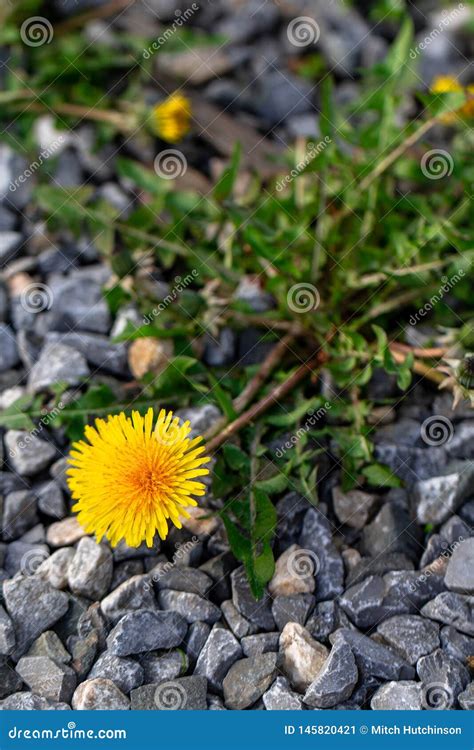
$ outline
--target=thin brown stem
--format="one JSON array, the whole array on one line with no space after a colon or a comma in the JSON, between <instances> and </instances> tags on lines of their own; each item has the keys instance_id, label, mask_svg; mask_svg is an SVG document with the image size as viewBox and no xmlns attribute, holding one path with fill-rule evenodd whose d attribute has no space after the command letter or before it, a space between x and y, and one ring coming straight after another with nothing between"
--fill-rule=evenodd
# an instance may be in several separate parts
<instances>
[{"instance_id":1,"label":"thin brown stem","mask_svg":"<svg viewBox=\"0 0 474 750\"><path fill-rule=\"evenodd\" d=\"M446 347L438 347L426 348L412 347L399 342L393 342L390 346L395 349L408 354L411 353L416 357L423 358L442 358L447 354L448 350Z\"/></svg>"},{"instance_id":2,"label":"thin brown stem","mask_svg":"<svg viewBox=\"0 0 474 750\"><path fill-rule=\"evenodd\" d=\"M279 400L284 397L303 379L309 375L313 374L315 370L321 366L325 358L321 352L320 354L308 362L303 364L294 371L286 380L275 387L259 401L226 426L222 431L208 442L206 448L207 452L212 452L247 425L259 417Z\"/></svg>"}]
</instances>

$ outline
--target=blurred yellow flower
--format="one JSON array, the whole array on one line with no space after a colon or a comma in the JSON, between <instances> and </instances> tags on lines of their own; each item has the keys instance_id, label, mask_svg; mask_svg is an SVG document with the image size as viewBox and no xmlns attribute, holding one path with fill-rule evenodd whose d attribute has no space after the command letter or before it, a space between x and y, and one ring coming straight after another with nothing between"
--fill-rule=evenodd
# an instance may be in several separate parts
<instances>
[{"instance_id":1,"label":"blurred yellow flower","mask_svg":"<svg viewBox=\"0 0 474 750\"><path fill-rule=\"evenodd\" d=\"M163 540L168 535L168 519L179 529L182 525L180 518L189 518L186 507L198 505L193 496L205 495L205 485L195 478L208 474L209 470L201 467L210 460L202 454L206 448L199 445L203 437L187 438L191 430L189 420L181 425L172 412L160 411L154 427L154 409L150 408L144 418L135 410L130 418L123 413L95 421L95 427L85 426L85 436L88 442L81 440L73 444L69 459L68 484L76 504L72 508L78 515L78 520L87 533L94 533L99 540L105 536L115 547L123 538L128 546L137 547L144 541L151 547L156 531Z\"/></svg>"},{"instance_id":2,"label":"blurred yellow flower","mask_svg":"<svg viewBox=\"0 0 474 750\"><path fill-rule=\"evenodd\" d=\"M464 92L466 98L466 102L456 112L462 116L467 117L474 117L474 85L471 84L466 87L461 84L454 76L437 76L432 83L430 89L431 93L451 93ZM442 116L442 121L448 124L454 122L456 118L455 113L447 113Z\"/></svg>"},{"instance_id":3,"label":"blurred yellow flower","mask_svg":"<svg viewBox=\"0 0 474 750\"><path fill-rule=\"evenodd\" d=\"M189 100L185 97L179 94L173 94L160 104L155 106L152 113L154 130L159 137L166 141L171 143L179 141L190 131L191 109L191 105Z\"/></svg>"}]
</instances>

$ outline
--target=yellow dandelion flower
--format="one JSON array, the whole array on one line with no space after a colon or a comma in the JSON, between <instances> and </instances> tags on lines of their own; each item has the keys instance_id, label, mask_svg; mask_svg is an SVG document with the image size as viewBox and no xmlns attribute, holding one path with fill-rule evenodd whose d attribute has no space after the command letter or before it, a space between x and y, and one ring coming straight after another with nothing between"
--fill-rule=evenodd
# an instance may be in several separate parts
<instances>
[{"instance_id":1,"label":"yellow dandelion flower","mask_svg":"<svg viewBox=\"0 0 474 750\"><path fill-rule=\"evenodd\" d=\"M437 76L432 83L430 89L431 93L451 93L464 92L467 100L465 104L458 109L457 113L465 117L474 117L474 85L463 87L459 81L454 76ZM447 124L453 123L456 119L455 113L446 113L440 119Z\"/></svg>"},{"instance_id":2,"label":"yellow dandelion flower","mask_svg":"<svg viewBox=\"0 0 474 750\"><path fill-rule=\"evenodd\" d=\"M160 104L154 107L152 115L154 131L164 140L168 142L176 142L181 140L190 130L191 111L191 105L189 100L185 97L179 94L173 94Z\"/></svg>"},{"instance_id":3,"label":"yellow dandelion flower","mask_svg":"<svg viewBox=\"0 0 474 750\"><path fill-rule=\"evenodd\" d=\"M144 417L134 410L130 419L123 413L95 421L95 427L85 426L85 439L73 444L69 459L68 483L73 499L77 501L72 510L78 513L78 520L87 533L94 533L99 540L105 536L114 547L123 539L130 547L137 547L144 541L151 547L156 531L163 540L168 534L168 519L179 529L182 525L180 517L189 518L186 507L198 505L193 496L205 495L205 485L195 479L210 472L202 466L210 460L202 455L206 446L198 446L203 437L188 438L191 428L188 420L182 426L172 412L160 411L154 427L154 409L150 408Z\"/></svg>"}]
</instances>

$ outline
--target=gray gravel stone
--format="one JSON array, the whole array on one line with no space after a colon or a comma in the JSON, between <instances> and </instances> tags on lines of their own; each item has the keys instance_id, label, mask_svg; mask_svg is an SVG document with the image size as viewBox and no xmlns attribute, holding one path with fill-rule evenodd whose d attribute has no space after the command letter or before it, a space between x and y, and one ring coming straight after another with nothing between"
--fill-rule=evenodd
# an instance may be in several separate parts
<instances>
[{"instance_id":1,"label":"gray gravel stone","mask_svg":"<svg viewBox=\"0 0 474 750\"><path fill-rule=\"evenodd\" d=\"M212 579L202 571L194 568L181 566L174 566L166 571L166 565L160 570L160 566L156 566L156 575L153 575L154 571L151 571L153 578L159 589L171 589L196 594L205 597L212 586Z\"/></svg>"},{"instance_id":2,"label":"gray gravel stone","mask_svg":"<svg viewBox=\"0 0 474 750\"><path fill-rule=\"evenodd\" d=\"M57 589L65 589L68 584L68 572L70 564L75 555L75 550L69 547L65 547L57 550L40 564L36 570L36 574Z\"/></svg>"},{"instance_id":3,"label":"gray gravel stone","mask_svg":"<svg viewBox=\"0 0 474 750\"><path fill-rule=\"evenodd\" d=\"M439 649L431 654L421 657L417 664L417 672L422 684L422 701L424 709L448 709L453 707L458 696L469 682L469 673L465 666Z\"/></svg>"},{"instance_id":4,"label":"gray gravel stone","mask_svg":"<svg viewBox=\"0 0 474 750\"><path fill-rule=\"evenodd\" d=\"M245 618L240 613L234 605L231 599L226 601L222 602L221 607L222 613L225 620L236 637L240 639L254 632L256 628Z\"/></svg>"},{"instance_id":5,"label":"gray gravel stone","mask_svg":"<svg viewBox=\"0 0 474 750\"><path fill-rule=\"evenodd\" d=\"M194 664L196 661L211 631L211 627L205 622L195 622L190 625L186 639L185 647L187 656L190 662Z\"/></svg>"},{"instance_id":6,"label":"gray gravel stone","mask_svg":"<svg viewBox=\"0 0 474 750\"><path fill-rule=\"evenodd\" d=\"M206 691L206 678L197 675L179 678L158 684L154 683L146 685L131 691L131 710L207 710Z\"/></svg>"},{"instance_id":7,"label":"gray gravel stone","mask_svg":"<svg viewBox=\"0 0 474 750\"><path fill-rule=\"evenodd\" d=\"M188 437L195 437L204 434L222 415L219 409L213 404L203 404L205 405L176 410L176 414L182 422L189 421L192 427L191 432Z\"/></svg>"},{"instance_id":8,"label":"gray gravel stone","mask_svg":"<svg viewBox=\"0 0 474 750\"><path fill-rule=\"evenodd\" d=\"M70 706L64 703L57 703L46 698L34 694L30 692L15 692L3 701L0 706L0 710L70 710Z\"/></svg>"},{"instance_id":9,"label":"gray gravel stone","mask_svg":"<svg viewBox=\"0 0 474 750\"><path fill-rule=\"evenodd\" d=\"M270 652L251 657L242 659L234 663L223 681L223 688L225 703L228 708L238 710L247 708L256 702L271 685L277 672L278 655Z\"/></svg>"},{"instance_id":10,"label":"gray gravel stone","mask_svg":"<svg viewBox=\"0 0 474 750\"><path fill-rule=\"evenodd\" d=\"M14 333L10 326L4 323L0 323L0 373L9 370L17 365L20 361ZM0 244L1 242L1 232L0 234Z\"/></svg>"},{"instance_id":11,"label":"gray gravel stone","mask_svg":"<svg viewBox=\"0 0 474 750\"><path fill-rule=\"evenodd\" d=\"M71 661L71 656L62 643L57 634L53 631L46 631L33 643L26 656L30 657L37 656L45 656L56 662L67 664Z\"/></svg>"},{"instance_id":12,"label":"gray gravel stone","mask_svg":"<svg viewBox=\"0 0 474 750\"><path fill-rule=\"evenodd\" d=\"M443 623L447 625L452 625L458 630L469 635L474 636L474 596L466 596L452 592L442 592L422 607L421 614L424 616Z\"/></svg>"},{"instance_id":13,"label":"gray gravel stone","mask_svg":"<svg viewBox=\"0 0 474 750\"><path fill-rule=\"evenodd\" d=\"M81 353L94 370L99 369L108 372L121 378L128 377L129 371L127 357L127 347L125 343L111 343L107 337L101 335L83 332L79 333L73 332L63 333L50 331L45 338L46 344L55 344L59 342L64 345L69 347L76 351Z\"/></svg>"},{"instance_id":14,"label":"gray gravel stone","mask_svg":"<svg viewBox=\"0 0 474 750\"><path fill-rule=\"evenodd\" d=\"M15 647L15 634L13 624L5 609L0 604L0 657L3 656L10 655L13 651Z\"/></svg>"},{"instance_id":15,"label":"gray gravel stone","mask_svg":"<svg viewBox=\"0 0 474 750\"><path fill-rule=\"evenodd\" d=\"M423 706L422 703L422 689L420 683L412 681L402 681L398 682L389 682L379 688L372 697L370 705L373 710L421 710Z\"/></svg>"},{"instance_id":16,"label":"gray gravel stone","mask_svg":"<svg viewBox=\"0 0 474 750\"><path fill-rule=\"evenodd\" d=\"M449 655L463 663L467 662L468 658L474 654L474 639L460 632L455 627L451 626L446 626L441 629L440 636L442 649Z\"/></svg>"},{"instance_id":17,"label":"gray gravel stone","mask_svg":"<svg viewBox=\"0 0 474 750\"><path fill-rule=\"evenodd\" d=\"M35 694L59 702L69 702L76 687L76 674L71 668L64 664L56 662L46 656L23 656L18 662L16 669L23 680Z\"/></svg>"},{"instance_id":18,"label":"gray gravel stone","mask_svg":"<svg viewBox=\"0 0 474 750\"><path fill-rule=\"evenodd\" d=\"M334 511L339 521L343 524L355 529L362 529L366 524L372 509L378 500L378 496L367 493L356 489L345 492L339 487L332 488L332 495Z\"/></svg>"},{"instance_id":19,"label":"gray gravel stone","mask_svg":"<svg viewBox=\"0 0 474 750\"><path fill-rule=\"evenodd\" d=\"M247 636L241 639L241 644L244 655L248 657L255 656L260 654L274 651L277 652L279 648L280 632L268 632Z\"/></svg>"},{"instance_id":20,"label":"gray gravel stone","mask_svg":"<svg viewBox=\"0 0 474 750\"><path fill-rule=\"evenodd\" d=\"M110 313L102 293L101 284L107 280L102 268L98 268L102 279L94 278L94 271L89 267L71 273L69 276L56 279L50 284L53 295L53 305L51 310L43 314L46 319L48 330L53 331L68 332L72 330L78 330L104 334L108 332L111 322Z\"/></svg>"},{"instance_id":21,"label":"gray gravel stone","mask_svg":"<svg viewBox=\"0 0 474 750\"><path fill-rule=\"evenodd\" d=\"M34 435L24 431L14 430L9 430L5 435L5 445L11 463L16 472L22 476L31 476L38 473L47 467L56 456L56 448L50 443Z\"/></svg>"},{"instance_id":22,"label":"gray gravel stone","mask_svg":"<svg viewBox=\"0 0 474 750\"><path fill-rule=\"evenodd\" d=\"M244 568L240 567L233 571L231 575L232 595L232 600L234 605L243 617L263 630L270 631L275 629L275 625L273 617L271 613L271 598L265 593L261 600L256 601L250 589L246 576Z\"/></svg>"},{"instance_id":23,"label":"gray gravel stone","mask_svg":"<svg viewBox=\"0 0 474 750\"><path fill-rule=\"evenodd\" d=\"M445 579L446 587L452 591L463 594L474 594L474 536L461 542L454 550L448 564Z\"/></svg>"},{"instance_id":24,"label":"gray gravel stone","mask_svg":"<svg viewBox=\"0 0 474 750\"><path fill-rule=\"evenodd\" d=\"M32 576L27 578L19 577L3 582L3 592L6 608L14 624L17 642L16 653L20 656L26 651L34 640L42 633L47 630L65 614L68 608L68 598L66 594L56 590L37 576Z\"/></svg>"},{"instance_id":25,"label":"gray gravel stone","mask_svg":"<svg viewBox=\"0 0 474 750\"><path fill-rule=\"evenodd\" d=\"M7 577L11 578L19 572L26 576L36 573L41 564L49 558L49 548L43 544L23 542L19 539L8 544L3 565L7 574Z\"/></svg>"},{"instance_id":26,"label":"gray gravel stone","mask_svg":"<svg viewBox=\"0 0 474 750\"><path fill-rule=\"evenodd\" d=\"M0 267L2 268L6 266L9 262L15 258L19 250L23 240L23 237L21 233L13 231L0 231Z\"/></svg>"},{"instance_id":27,"label":"gray gravel stone","mask_svg":"<svg viewBox=\"0 0 474 750\"><path fill-rule=\"evenodd\" d=\"M76 710L129 710L130 706L130 701L111 680L104 678L94 678L96 679L86 680L79 685L74 693L72 700L72 708Z\"/></svg>"},{"instance_id":28,"label":"gray gravel stone","mask_svg":"<svg viewBox=\"0 0 474 750\"><path fill-rule=\"evenodd\" d=\"M279 630L283 630L286 624L290 622L294 622L305 625L307 619L314 606L315 598L310 594L301 594L292 596L278 596L274 599L272 607L272 612L276 625Z\"/></svg>"},{"instance_id":29,"label":"gray gravel stone","mask_svg":"<svg viewBox=\"0 0 474 750\"><path fill-rule=\"evenodd\" d=\"M401 553L393 553L385 554L381 553L374 557L362 557L358 563L349 571L346 580L346 588L361 582L366 578L372 575L385 575L387 572L399 570L413 570L414 566L413 562L405 555Z\"/></svg>"},{"instance_id":30,"label":"gray gravel stone","mask_svg":"<svg viewBox=\"0 0 474 750\"><path fill-rule=\"evenodd\" d=\"M315 593L316 601L322 601L334 598L343 592L344 580L344 568L343 561L333 542L331 526L321 511L312 507L305 515L303 523L303 528L298 541L301 548L309 550L314 555L317 562L316 585Z\"/></svg>"},{"instance_id":31,"label":"gray gravel stone","mask_svg":"<svg viewBox=\"0 0 474 750\"><path fill-rule=\"evenodd\" d=\"M98 678L99 677L109 679L125 694L130 693L131 690L140 686L144 680L144 671L141 665L136 661L127 657L121 658L107 651L101 654L88 675L88 679Z\"/></svg>"},{"instance_id":32,"label":"gray gravel stone","mask_svg":"<svg viewBox=\"0 0 474 750\"><path fill-rule=\"evenodd\" d=\"M351 695L358 679L358 670L354 656L349 645L341 640L336 641L326 662L319 674L307 689L303 701L310 706L321 708L330 708L348 699Z\"/></svg>"},{"instance_id":33,"label":"gray gravel stone","mask_svg":"<svg viewBox=\"0 0 474 750\"><path fill-rule=\"evenodd\" d=\"M403 508L391 503L386 503L381 509L371 524L365 527L362 534L362 551L366 554L376 557L383 554L403 553L413 559L417 560L419 556L419 545L416 540L420 535L418 529L408 514Z\"/></svg>"},{"instance_id":34,"label":"gray gravel stone","mask_svg":"<svg viewBox=\"0 0 474 750\"><path fill-rule=\"evenodd\" d=\"M157 609L157 605L153 589L150 585L148 575L138 575L130 578L120 585L103 599L101 603L101 609L105 616L114 623L121 619L124 615L134 611L145 610L153 610Z\"/></svg>"},{"instance_id":35,"label":"gray gravel stone","mask_svg":"<svg viewBox=\"0 0 474 750\"><path fill-rule=\"evenodd\" d=\"M222 328L218 334L217 338L206 336L204 340L204 346L203 361L208 365L214 367L221 367L225 365L229 365L234 361L235 357L236 339L234 331L229 328Z\"/></svg>"},{"instance_id":36,"label":"gray gravel stone","mask_svg":"<svg viewBox=\"0 0 474 750\"><path fill-rule=\"evenodd\" d=\"M113 562L111 550L103 544L98 544L86 536L79 541L75 554L68 567L68 580L71 591L76 594L95 600L100 600L106 594L109 589L113 573Z\"/></svg>"},{"instance_id":37,"label":"gray gravel stone","mask_svg":"<svg viewBox=\"0 0 474 750\"><path fill-rule=\"evenodd\" d=\"M461 692L458 696L458 700L460 707L464 710L474 710L474 682L471 682L465 690Z\"/></svg>"},{"instance_id":38,"label":"gray gravel stone","mask_svg":"<svg viewBox=\"0 0 474 750\"><path fill-rule=\"evenodd\" d=\"M37 523L38 519L36 509L36 502L34 494L30 491L26 490L19 490L6 495L3 502L2 533L2 538L8 541L16 539Z\"/></svg>"},{"instance_id":39,"label":"gray gravel stone","mask_svg":"<svg viewBox=\"0 0 474 750\"><path fill-rule=\"evenodd\" d=\"M415 675L415 669L391 649L362 634L355 630L344 628L340 628L330 638L331 642L343 641L349 645L356 660L359 672L366 682L371 677L381 680L389 681L404 680L412 680Z\"/></svg>"},{"instance_id":40,"label":"gray gravel stone","mask_svg":"<svg viewBox=\"0 0 474 750\"><path fill-rule=\"evenodd\" d=\"M57 519L63 519L67 514L67 510L63 494L61 488L57 482L53 480L44 483L34 488L38 503L38 509L43 513L50 517Z\"/></svg>"},{"instance_id":41,"label":"gray gravel stone","mask_svg":"<svg viewBox=\"0 0 474 750\"><path fill-rule=\"evenodd\" d=\"M232 633L228 630L219 626L214 626L198 658L194 673L206 677L211 689L221 693L223 680L230 668L237 660L242 658L242 650L239 643Z\"/></svg>"},{"instance_id":42,"label":"gray gravel stone","mask_svg":"<svg viewBox=\"0 0 474 750\"><path fill-rule=\"evenodd\" d=\"M176 647L180 645L186 635L187 627L186 621L178 612L155 612L146 610L128 614L123 617L110 633L107 639L108 648L113 653L119 656L127 656L157 649L163 649Z\"/></svg>"},{"instance_id":43,"label":"gray gravel stone","mask_svg":"<svg viewBox=\"0 0 474 750\"><path fill-rule=\"evenodd\" d=\"M474 477L474 461L459 461L447 467L442 475L416 482L413 488L412 499L413 505L416 512L418 523L423 524L438 524L444 521L457 510L462 503L472 492Z\"/></svg>"},{"instance_id":44,"label":"gray gravel stone","mask_svg":"<svg viewBox=\"0 0 474 750\"><path fill-rule=\"evenodd\" d=\"M396 651L410 664L415 664L421 656L425 656L439 647L439 626L431 621L417 615L401 615L390 618L379 625L377 631L386 643Z\"/></svg>"},{"instance_id":45,"label":"gray gravel stone","mask_svg":"<svg viewBox=\"0 0 474 750\"><path fill-rule=\"evenodd\" d=\"M161 655L151 654L147 654L141 657L141 662L144 673L143 683L147 684L152 683L158 684L167 681L172 680L184 674L188 667L188 659L186 654L182 650L178 649Z\"/></svg>"},{"instance_id":46,"label":"gray gravel stone","mask_svg":"<svg viewBox=\"0 0 474 750\"><path fill-rule=\"evenodd\" d=\"M211 602L195 594L179 591L175 591L168 589L159 591L158 599L160 607L165 610L171 610L180 614L190 623L201 621L213 624L219 620L221 616L220 609Z\"/></svg>"},{"instance_id":47,"label":"gray gravel stone","mask_svg":"<svg viewBox=\"0 0 474 750\"><path fill-rule=\"evenodd\" d=\"M0 700L4 699L22 689L23 685L23 681L15 670L12 665L9 664L7 660L3 658L4 659L0 659ZM1 702L0 707L2 707Z\"/></svg>"},{"instance_id":48,"label":"gray gravel stone","mask_svg":"<svg viewBox=\"0 0 474 750\"><path fill-rule=\"evenodd\" d=\"M87 363L83 355L74 349L61 343L46 344L42 350L39 359L31 369L28 380L28 388L31 393L36 393L48 389L53 385L60 382L75 386L79 385L90 373Z\"/></svg>"},{"instance_id":49,"label":"gray gravel stone","mask_svg":"<svg viewBox=\"0 0 474 750\"><path fill-rule=\"evenodd\" d=\"M264 694L262 698L266 710L301 710L303 709L301 696L292 691L288 682L284 677L277 677L273 684Z\"/></svg>"}]
</instances>

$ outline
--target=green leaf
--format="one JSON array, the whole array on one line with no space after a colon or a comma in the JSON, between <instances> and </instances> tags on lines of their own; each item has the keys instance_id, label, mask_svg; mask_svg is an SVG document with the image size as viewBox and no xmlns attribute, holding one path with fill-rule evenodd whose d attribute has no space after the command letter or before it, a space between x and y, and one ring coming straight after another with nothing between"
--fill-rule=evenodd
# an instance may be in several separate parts
<instances>
[{"instance_id":1,"label":"green leaf","mask_svg":"<svg viewBox=\"0 0 474 750\"><path fill-rule=\"evenodd\" d=\"M255 505L255 520L253 532L254 539L257 541L269 540L275 531L277 520L277 515L275 507L264 490L255 486L253 490Z\"/></svg>"},{"instance_id":2,"label":"green leaf","mask_svg":"<svg viewBox=\"0 0 474 750\"><path fill-rule=\"evenodd\" d=\"M283 492L287 488L289 484L289 480L287 476L281 472L272 477L268 479L260 480L255 483L255 487L271 495L274 494Z\"/></svg>"},{"instance_id":3,"label":"green leaf","mask_svg":"<svg viewBox=\"0 0 474 750\"><path fill-rule=\"evenodd\" d=\"M230 468L236 471L240 471L243 469L248 469L250 464L250 460L247 454L237 446L229 443L223 446L223 452L226 463L228 464Z\"/></svg>"},{"instance_id":4,"label":"green leaf","mask_svg":"<svg viewBox=\"0 0 474 750\"><path fill-rule=\"evenodd\" d=\"M233 153L230 165L224 171L214 188L213 193L214 198L218 201L222 201L230 196L233 190L238 173L241 155L241 145L237 142L234 147Z\"/></svg>"},{"instance_id":5,"label":"green leaf","mask_svg":"<svg viewBox=\"0 0 474 750\"><path fill-rule=\"evenodd\" d=\"M362 469L362 473L367 480L368 484L374 487L401 487L403 484L401 480L393 474L388 466L376 463Z\"/></svg>"}]
</instances>

